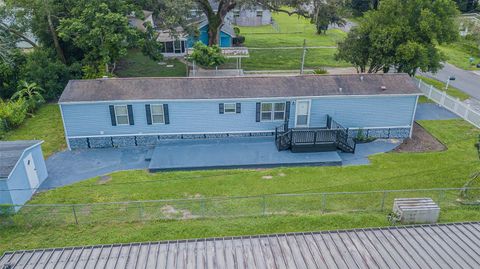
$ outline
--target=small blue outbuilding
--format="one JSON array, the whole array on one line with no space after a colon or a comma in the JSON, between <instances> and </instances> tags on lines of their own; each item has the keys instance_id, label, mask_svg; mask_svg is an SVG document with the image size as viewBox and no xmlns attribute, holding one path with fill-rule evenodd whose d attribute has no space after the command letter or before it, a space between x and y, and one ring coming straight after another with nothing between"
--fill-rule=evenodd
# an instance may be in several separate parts
<instances>
[{"instance_id":1,"label":"small blue outbuilding","mask_svg":"<svg viewBox=\"0 0 480 269\"><path fill-rule=\"evenodd\" d=\"M26 141L0 141L0 204L13 205L23 205L28 201L37 190L48 175L41 147L42 141L32 140Z\"/></svg>"}]
</instances>

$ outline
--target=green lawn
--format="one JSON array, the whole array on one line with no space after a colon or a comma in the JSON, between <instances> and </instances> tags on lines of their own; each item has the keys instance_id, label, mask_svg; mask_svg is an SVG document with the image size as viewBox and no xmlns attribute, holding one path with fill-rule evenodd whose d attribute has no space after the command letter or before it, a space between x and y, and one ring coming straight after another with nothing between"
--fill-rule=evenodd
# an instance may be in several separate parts
<instances>
[{"instance_id":1,"label":"green lawn","mask_svg":"<svg viewBox=\"0 0 480 269\"><path fill-rule=\"evenodd\" d=\"M480 63L480 50L478 46L475 42L466 40L464 38L460 38L460 40L451 44L443 45L438 47L447 57L447 62L465 70L480 70L480 69L475 67L476 63ZM474 65L471 65L469 61L470 57L474 57Z\"/></svg>"},{"instance_id":2,"label":"green lawn","mask_svg":"<svg viewBox=\"0 0 480 269\"><path fill-rule=\"evenodd\" d=\"M116 75L120 77L186 77L186 65L178 60L176 59L167 59L163 60L164 64L160 65L158 62L154 61L146 56L141 53L143 52L133 49L129 51L127 56L119 62L118 66L115 72ZM167 65L173 65L173 67L167 67Z\"/></svg>"},{"instance_id":3,"label":"green lawn","mask_svg":"<svg viewBox=\"0 0 480 269\"><path fill-rule=\"evenodd\" d=\"M42 147L45 158L56 152L63 151L66 147L66 143L64 135L64 130L60 112L57 104L46 104L41 107L34 117L29 118L18 128L8 132L4 135L2 140L43 140L45 141Z\"/></svg>"},{"instance_id":4,"label":"green lawn","mask_svg":"<svg viewBox=\"0 0 480 269\"><path fill-rule=\"evenodd\" d=\"M129 200L142 200L197 197L257 195L262 194L318 192L361 191L392 189L404 189L462 187L474 171L478 171L480 165L475 144L480 131L462 120L448 120L444 121L420 121L423 126L449 147L447 151L424 153L390 153L371 156L372 165L341 167L322 167L282 168L259 170L224 170L181 172L150 174L143 171L129 171L113 173L110 180L102 182L95 178L37 195L30 203L84 203ZM0 252L11 249L47 247L86 244L108 243L219 236L345 228L388 225L385 216L387 212L373 212L355 213L338 211L320 215L294 215L223 219L184 220L180 221L160 221L133 223L115 223L111 222L77 226L68 225L55 228L38 226L0 228ZM462 207L457 209L443 208L441 222L480 220L480 210L476 207ZM350 203L357 203L357 198ZM132 181L136 182L132 189Z\"/></svg>"},{"instance_id":5,"label":"green lawn","mask_svg":"<svg viewBox=\"0 0 480 269\"><path fill-rule=\"evenodd\" d=\"M301 60L303 49L290 49L286 50L274 49L277 47L302 47L305 39L308 47L313 47L318 46L335 47L337 43L346 37L346 33L336 29L328 30L326 34L319 35L315 33L315 27L306 19L281 13L272 15L278 25L278 32L272 25L256 27L240 27L241 33L246 39L245 46L249 47L250 57L246 59L242 60L242 65L245 70L270 70L274 69L289 70L300 69ZM327 66L332 67L342 67L351 66L347 63L337 61L333 58L337 48L311 48L307 53L305 67L313 69ZM273 48L266 50L253 48Z\"/></svg>"},{"instance_id":6,"label":"green lawn","mask_svg":"<svg viewBox=\"0 0 480 269\"><path fill-rule=\"evenodd\" d=\"M453 97L455 97L462 101L470 98L470 96L466 93L452 86L449 86L448 90L446 90L447 94ZM432 85L439 90L445 91L445 86L447 85L443 82L430 78L418 75L416 77L421 80L428 84ZM434 102L425 97L426 96L421 96L419 100L419 102Z\"/></svg>"}]
</instances>

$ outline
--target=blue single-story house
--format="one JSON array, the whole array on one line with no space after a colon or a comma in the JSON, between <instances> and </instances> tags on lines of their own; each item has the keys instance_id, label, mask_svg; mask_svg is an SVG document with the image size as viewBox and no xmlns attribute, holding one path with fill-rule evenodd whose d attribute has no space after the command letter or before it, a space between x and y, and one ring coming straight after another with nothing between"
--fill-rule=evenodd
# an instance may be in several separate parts
<instances>
[{"instance_id":1,"label":"blue single-story house","mask_svg":"<svg viewBox=\"0 0 480 269\"><path fill-rule=\"evenodd\" d=\"M208 30L208 21L204 19L196 23L198 30L198 36L189 35L183 32L183 29L181 28L176 29L177 34L173 35L170 30L160 31L158 33L157 41L162 43L162 52L164 56L169 57L177 56L181 56L186 54L188 48L192 48L195 42L200 41L208 46L209 41ZM235 33L232 26L228 21L222 27L220 33L219 42L219 46L223 48L233 47L233 38L235 37Z\"/></svg>"},{"instance_id":2,"label":"blue single-story house","mask_svg":"<svg viewBox=\"0 0 480 269\"><path fill-rule=\"evenodd\" d=\"M361 129L371 137L388 138L408 138L411 134L416 106L420 92L411 78L405 74L350 74L346 75L316 75L249 77L149 78L108 78L88 80L73 80L68 83L59 101L69 149L142 146L156 145L169 139L200 139L254 136L271 137L279 150L322 151L339 149L348 152L353 152L355 147L353 139ZM328 148L300 148L307 145Z\"/></svg>"},{"instance_id":3,"label":"blue single-story house","mask_svg":"<svg viewBox=\"0 0 480 269\"><path fill-rule=\"evenodd\" d=\"M43 141L31 140L33 141L0 141L0 204L4 204L23 205L28 201L48 175L42 152L41 145Z\"/></svg>"}]
</instances>

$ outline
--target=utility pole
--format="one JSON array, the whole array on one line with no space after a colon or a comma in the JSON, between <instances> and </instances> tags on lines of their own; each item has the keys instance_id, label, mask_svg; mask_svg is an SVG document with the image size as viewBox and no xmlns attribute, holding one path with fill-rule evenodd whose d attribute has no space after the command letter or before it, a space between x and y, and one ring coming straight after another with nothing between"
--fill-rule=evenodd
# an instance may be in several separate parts
<instances>
[{"instance_id":1,"label":"utility pole","mask_svg":"<svg viewBox=\"0 0 480 269\"><path fill-rule=\"evenodd\" d=\"M301 65L301 69L300 74L304 74L304 70L305 58L307 50L306 43L306 39L304 39L303 47L303 51Z\"/></svg>"}]
</instances>

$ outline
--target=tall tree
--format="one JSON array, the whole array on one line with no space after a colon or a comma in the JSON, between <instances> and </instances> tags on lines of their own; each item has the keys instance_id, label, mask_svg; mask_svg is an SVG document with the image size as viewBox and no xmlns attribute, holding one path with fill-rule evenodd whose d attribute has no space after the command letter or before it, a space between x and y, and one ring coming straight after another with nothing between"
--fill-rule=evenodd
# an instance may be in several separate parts
<instances>
[{"instance_id":1,"label":"tall tree","mask_svg":"<svg viewBox=\"0 0 480 269\"><path fill-rule=\"evenodd\" d=\"M134 11L134 7L124 0L111 1L107 0L79 0L77 4L70 12L70 16L61 20L58 29L60 38L66 41L70 41L84 52L84 64L88 65L98 72L106 75L113 73L119 58L126 55L127 49L138 37L138 31L129 25L126 15Z\"/></svg>"},{"instance_id":2,"label":"tall tree","mask_svg":"<svg viewBox=\"0 0 480 269\"><path fill-rule=\"evenodd\" d=\"M66 15L64 11L69 1L63 2L59 0L6 0L6 3L15 14L15 19L18 25L22 25L23 34L25 35L25 31L31 31L38 37L43 38L43 41L51 41L57 53L57 57L64 63L66 63L66 58L62 47L59 40L56 28L58 24L58 19L62 17L60 14ZM25 39L25 41L33 45L34 43Z\"/></svg>"},{"instance_id":3,"label":"tall tree","mask_svg":"<svg viewBox=\"0 0 480 269\"><path fill-rule=\"evenodd\" d=\"M314 2L314 9L312 15L311 22L316 25L316 30L318 34L325 33L330 25L345 26L346 22L340 15L340 9L344 2L337 0L319 0Z\"/></svg>"},{"instance_id":4,"label":"tall tree","mask_svg":"<svg viewBox=\"0 0 480 269\"><path fill-rule=\"evenodd\" d=\"M441 63L444 58L443 54L436 48L437 44L449 43L458 37L458 27L455 20L458 13L455 3L450 0L381 0L378 10L368 11L359 27L350 32L344 42L340 42L337 58L354 64L360 72L367 72L372 73L382 71L387 72L392 66L397 71L414 75L418 69L435 72L441 67Z\"/></svg>"},{"instance_id":5,"label":"tall tree","mask_svg":"<svg viewBox=\"0 0 480 269\"><path fill-rule=\"evenodd\" d=\"M250 6L259 5L272 11L281 12L290 15L294 15L294 14L308 18L312 18L312 11L308 9L312 1L310 0L220 0L216 1L202 0L192 0L197 4L199 8L206 16L209 23L208 27L209 45L218 44L220 29L224 25L225 15L236 7L243 6ZM219 5L216 9L214 4Z\"/></svg>"}]
</instances>

